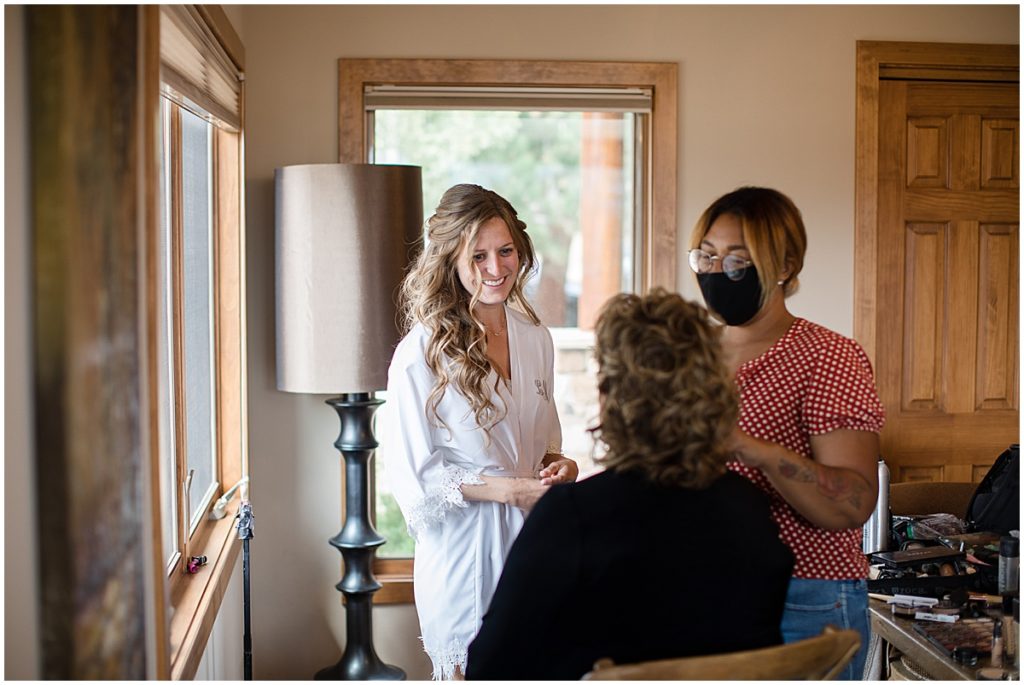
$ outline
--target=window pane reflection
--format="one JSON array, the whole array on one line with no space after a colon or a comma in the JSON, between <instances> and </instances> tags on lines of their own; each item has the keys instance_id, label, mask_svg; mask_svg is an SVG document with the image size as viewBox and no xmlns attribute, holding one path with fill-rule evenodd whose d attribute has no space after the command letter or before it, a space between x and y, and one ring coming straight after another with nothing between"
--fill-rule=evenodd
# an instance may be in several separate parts
<instances>
[{"instance_id":1,"label":"window pane reflection","mask_svg":"<svg viewBox=\"0 0 1024 685\"><path fill-rule=\"evenodd\" d=\"M193 524L215 489L214 379L212 310L213 304L211 189L211 124L183 109L181 113L182 147L183 271L184 369L185 375L187 468L195 471L191 486L189 518Z\"/></svg>"}]
</instances>

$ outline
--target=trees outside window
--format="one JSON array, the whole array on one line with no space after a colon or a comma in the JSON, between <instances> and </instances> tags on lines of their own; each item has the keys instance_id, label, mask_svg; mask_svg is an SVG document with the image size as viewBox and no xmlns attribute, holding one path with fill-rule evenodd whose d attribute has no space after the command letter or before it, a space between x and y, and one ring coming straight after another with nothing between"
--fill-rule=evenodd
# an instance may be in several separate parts
<instances>
[{"instance_id":1,"label":"trees outside window","mask_svg":"<svg viewBox=\"0 0 1024 685\"><path fill-rule=\"evenodd\" d=\"M340 59L339 64L339 161L345 163L414 164L423 167L425 218L429 216L445 189L457 183L476 183L502 194L516 207L539 254L538 270L526 292L542 321L551 329L556 349L556 396L562 423L564 451L580 462L584 474L591 470L595 446L586 429L596 421L597 403L592 327L600 307L611 293L644 290L654 285L676 287L676 65L665 63L563 62L499 60L428 60ZM387 485L389 409L387 402L377 414L377 437L381 444L375 462L376 526L389 541L377 551L376 576L385 583L374 602L411 602L412 543Z\"/></svg>"}]
</instances>

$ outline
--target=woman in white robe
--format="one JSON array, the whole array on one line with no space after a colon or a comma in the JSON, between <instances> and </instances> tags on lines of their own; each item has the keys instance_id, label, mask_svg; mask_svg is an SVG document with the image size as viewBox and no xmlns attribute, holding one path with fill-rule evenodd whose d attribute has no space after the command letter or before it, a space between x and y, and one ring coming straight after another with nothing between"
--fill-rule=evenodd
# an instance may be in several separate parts
<instances>
[{"instance_id":1,"label":"woman in white robe","mask_svg":"<svg viewBox=\"0 0 1024 685\"><path fill-rule=\"evenodd\" d=\"M409 331L397 347L389 370L388 395L399 429L394 457L386 466L391 487L415 541L414 590L424 649L432 660L435 679L462 678L468 646L479 627L501 573L508 552L530 508L551 484L574 481L579 471L574 462L561 455L561 432L553 397L553 346L549 331L540 324L521 289L535 262L531 242L511 205L495 193L473 185L457 185L446 192L428 224L428 242L403 284L403 302Z\"/></svg>"}]
</instances>

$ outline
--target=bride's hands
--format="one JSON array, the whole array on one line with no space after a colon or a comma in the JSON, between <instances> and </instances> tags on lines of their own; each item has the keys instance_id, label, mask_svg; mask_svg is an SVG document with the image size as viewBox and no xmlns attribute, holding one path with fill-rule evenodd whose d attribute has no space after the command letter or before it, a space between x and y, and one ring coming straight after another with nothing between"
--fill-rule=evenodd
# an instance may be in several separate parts
<instances>
[{"instance_id":1,"label":"bride's hands","mask_svg":"<svg viewBox=\"0 0 1024 685\"><path fill-rule=\"evenodd\" d=\"M496 501L529 511L550 487L555 484L574 482L578 478L579 468L575 461L561 455L549 454L537 478L481 476L482 485L462 484L461 489L467 499L479 501Z\"/></svg>"},{"instance_id":2,"label":"bride's hands","mask_svg":"<svg viewBox=\"0 0 1024 685\"><path fill-rule=\"evenodd\" d=\"M462 484L461 489L463 494L467 499L477 501L494 501L514 506L527 511L531 509L550 486L534 478L481 476L482 485Z\"/></svg>"},{"instance_id":3,"label":"bride's hands","mask_svg":"<svg viewBox=\"0 0 1024 685\"><path fill-rule=\"evenodd\" d=\"M509 481L506 503L526 511L530 511L543 494L547 492L550 486L537 479L516 477L504 480Z\"/></svg>"},{"instance_id":4,"label":"bride's hands","mask_svg":"<svg viewBox=\"0 0 1024 685\"><path fill-rule=\"evenodd\" d=\"M564 457L560 457L548 463L538 474L541 484L546 485L550 485L575 482L579 474L579 470L578 466L574 460Z\"/></svg>"}]
</instances>

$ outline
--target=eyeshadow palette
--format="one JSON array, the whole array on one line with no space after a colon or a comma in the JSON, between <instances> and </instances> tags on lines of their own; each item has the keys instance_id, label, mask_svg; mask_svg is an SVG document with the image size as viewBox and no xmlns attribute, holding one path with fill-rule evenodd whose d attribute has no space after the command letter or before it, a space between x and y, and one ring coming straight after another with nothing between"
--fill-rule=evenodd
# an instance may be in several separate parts
<instances>
[{"instance_id":1,"label":"eyeshadow palette","mask_svg":"<svg viewBox=\"0 0 1024 685\"><path fill-rule=\"evenodd\" d=\"M990 653L994 623L991 618L970 618L951 623L913 622L914 630L925 637L947 655L951 657L954 649L959 648L966 648L973 649L980 653Z\"/></svg>"},{"instance_id":2,"label":"eyeshadow palette","mask_svg":"<svg viewBox=\"0 0 1024 685\"><path fill-rule=\"evenodd\" d=\"M918 566L924 563L936 563L961 559L966 555L963 551L953 550L943 546L927 547L907 550L875 553L871 555L872 562L883 564L888 567L897 567Z\"/></svg>"}]
</instances>

